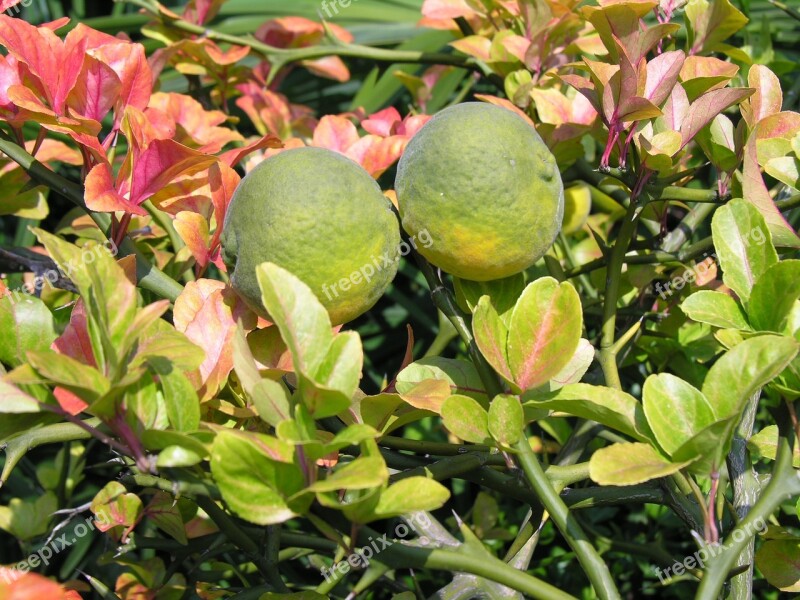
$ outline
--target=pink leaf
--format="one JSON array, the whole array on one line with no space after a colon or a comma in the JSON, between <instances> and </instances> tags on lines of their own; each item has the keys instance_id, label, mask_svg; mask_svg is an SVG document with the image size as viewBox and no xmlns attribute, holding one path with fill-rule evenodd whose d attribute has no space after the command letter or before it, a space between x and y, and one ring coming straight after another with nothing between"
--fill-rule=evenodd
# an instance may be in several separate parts
<instances>
[{"instance_id":1,"label":"pink leaf","mask_svg":"<svg viewBox=\"0 0 800 600\"><path fill-rule=\"evenodd\" d=\"M109 113L118 97L121 87L121 83L115 72L106 64L92 57L87 55L80 75L67 100L70 109L83 116L99 122Z\"/></svg>"},{"instance_id":2,"label":"pink leaf","mask_svg":"<svg viewBox=\"0 0 800 600\"><path fill-rule=\"evenodd\" d=\"M172 140L154 140L142 154L134 161L133 177L130 198L131 203L138 205L180 176L194 174L207 168L214 163L215 158L193 150Z\"/></svg>"},{"instance_id":3,"label":"pink leaf","mask_svg":"<svg viewBox=\"0 0 800 600\"><path fill-rule=\"evenodd\" d=\"M761 120L781 111L783 96L779 79L767 66L755 64L750 69L748 75L748 85L756 90L748 101L743 103L741 107L742 114L748 125L752 128Z\"/></svg>"},{"instance_id":4,"label":"pink leaf","mask_svg":"<svg viewBox=\"0 0 800 600\"><path fill-rule=\"evenodd\" d=\"M117 191L111 170L107 163L101 163L92 168L85 181L85 201L88 209L100 212L110 212L123 211L143 216L147 215L146 211L137 205L131 203Z\"/></svg>"},{"instance_id":5,"label":"pink leaf","mask_svg":"<svg viewBox=\"0 0 800 600\"><path fill-rule=\"evenodd\" d=\"M725 88L717 90L713 90L702 95L692 103L684 121L680 125L680 132L683 138L682 149L694 138L700 130L712 121L716 115L752 94L754 90L747 88Z\"/></svg>"},{"instance_id":6,"label":"pink leaf","mask_svg":"<svg viewBox=\"0 0 800 600\"><path fill-rule=\"evenodd\" d=\"M661 53L647 64L647 77L644 97L657 106L661 106L664 101L668 98L677 82L685 60L685 55L682 50Z\"/></svg>"},{"instance_id":7,"label":"pink leaf","mask_svg":"<svg viewBox=\"0 0 800 600\"><path fill-rule=\"evenodd\" d=\"M383 137L387 137L396 133L397 127L402 120L401 116L397 110L393 107L389 107L371 115L369 118L362 121L361 126L369 133Z\"/></svg>"},{"instance_id":8,"label":"pink leaf","mask_svg":"<svg viewBox=\"0 0 800 600\"><path fill-rule=\"evenodd\" d=\"M346 154L347 149L359 141L359 137L356 127L351 121L344 117L337 115L329 115L322 118L314 132L311 146L321 147L336 151L342 154Z\"/></svg>"},{"instance_id":9,"label":"pink leaf","mask_svg":"<svg viewBox=\"0 0 800 600\"><path fill-rule=\"evenodd\" d=\"M800 248L800 239L775 205L762 176L757 157L757 149L758 125L752 133L744 149L742 186L743 197L754 205L764 217L768 225L774 241L777 246L785 247Z\"/></svg>"}]
</instances>

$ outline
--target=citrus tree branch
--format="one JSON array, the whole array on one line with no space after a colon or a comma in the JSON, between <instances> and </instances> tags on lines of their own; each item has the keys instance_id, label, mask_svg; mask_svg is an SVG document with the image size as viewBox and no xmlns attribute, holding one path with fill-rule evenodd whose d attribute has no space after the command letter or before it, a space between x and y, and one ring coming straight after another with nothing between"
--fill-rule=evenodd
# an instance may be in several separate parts
<instances>
[{"instance_id":1,"label":"citrus tree branch","mask_svg":"<svg viewBox=\"0 0 800 600\"><path fill-rule=\"evenodd\" d=\"M29 153L22 147L0 132L0 151L23 168L32 180L60 194L87 213L106 237L110 239L111 220L108 214L93 212L86 207L83 187L51 170ZM137 275L139 286L159 296L174 302L183 290L183 286L152 264L140 253L131 239L126 236L119 247L119 256L135 255Z\"/></svg>"}]
</instances>

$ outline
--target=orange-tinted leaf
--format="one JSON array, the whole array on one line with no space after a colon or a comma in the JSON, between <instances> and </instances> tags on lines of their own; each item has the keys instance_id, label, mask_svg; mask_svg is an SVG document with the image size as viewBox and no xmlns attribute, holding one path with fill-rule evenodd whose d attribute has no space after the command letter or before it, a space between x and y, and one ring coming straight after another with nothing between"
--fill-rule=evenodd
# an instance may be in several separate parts
<instances>
[{"instance_id":1,"label":"orange-tinted leaf","mask_svg":"<svg viewBox=\"0 0 800 600\"><path fill-rule=\"evenodd\" d=\"M748 75L748 85L756 90L751 97L741 105L741 112L749 127L754 127L756 123L765 118L781 111L783 99L780 81L776 75L766 66L755 64L750 67Z\"/></svg>"},{"instance_id":2,"label":"orange-tinted leaf","mask_svg":"<svg viewBox=\"0 0 800 600\"><path fill-rule=\"evenodd\" d=\"M123 42L107 44L90 51L91 55L105 63L114 70L121 82L120 94L117 104L117 122L121 120L125 107L130 106L143 110L147 107L153 87L153 77L142 45Z\"/></svg>"},{"instance_id":3,"label":"orange-tinted leaf","mask_svg":"<svg viewBox=\"0 0 800 600\"><path fill-rule=\"evenodd\" d=\"M220 111L206 111L198 101L189 96L173 93L156 93L150 99L149 107L159 110L171 118L180 127L176 141L196 147L202 152L212 154L218 152L227 144L234 141L243 141L242 135L231 129L218 126L226 121L226 115Z\"/></svg>"},{"instance_id":4,"label":"orange-tinted leaf","mask_svg":"<svg viewBox=\"0 0 800 600\"><path fill-rule=\"evenodd\" d=\"M190 251L200 269L204 269L208 264L210 260L209 245L209 228L208 223L202 215L195 212L185 211L181 211L177 213L173 222L175 229Z\"/></svg>"},{"instance_id":5,"label":"orange-tinted leaf","mask_svg":"<svg viewBox=\"0 0 800 600\"><path fill-rule=\"evenodd\" d=\"M314 132L311 145L328 149L333 150L342 154L346 154L347 150L359 140L358 132L355 125L348 119L339 115L329 115L322 118Z\"/></svg>"},{"instance_id":6,"label":"orange-tinted leaf","mask_svg":"<svg viewBox=\"0 0 800 600\"><path fill-rule=\"evenodd\" d=\"M79 299L73 307L69 323L61 336L54 341L51 348L82 363L93 367L97 366L93 352L88 330L87 318L85 306L83 299Z\"/></svg>"},{"instance_id":7,"label":"orange-tinted leaf","mask_svg":"<svg viewBox=\"0 0 800 600\"><path fill-rule=\"evenodd\" d=\"M130 198L133 204L139 205L172 181L181 176L190 175L206 169L215 161L214 157L195 151L172 140L154 140L134 163L134 167Z\"/></svg>"},{"instance_id":8,"label":"orange-tinted leaf","mask_svg":"<svg viewBox=\"0 0 800 600\"><path fill-rule=\"evenodd\" d=\"M177 330L183 333L191 340L206 350L206 357L199 369L203 387L200 392L203 400L208 400L224 385L233 367L232 343L236 332L237 321L241 319L246 330L254 329L256 322L256 317L233 292L221 282L207 279L201 279L195 282L190 282L176 301L174 309L174 323Z\"/></svg>"},{"instance_id":9,"label":"orange-tinted leaf","mask_svg":"<svg viewBox=\"0 0 800 600\"><path fill-rule=\"evenodd\" d=\"M67 592L57 583L38 574L29 572L25 573L13 568L0 567L0 599L9 600L80 600L80 596L76 596L74 592Z\"/></svg>"},{"instance_id":10,"label":"orange-tinted leaf","mask_svg":"<svg viewBox=\"0 0 800 600\"><path fill-rule=\"evenodd\" d=\"M147 215L146 211L137 205L131 203L116 190L112 172L107 163L101 163L92 168L85 181L85 201L88 209L100 212L110 212L123 211L143 216Z\"/></svg>"}]
</instances>

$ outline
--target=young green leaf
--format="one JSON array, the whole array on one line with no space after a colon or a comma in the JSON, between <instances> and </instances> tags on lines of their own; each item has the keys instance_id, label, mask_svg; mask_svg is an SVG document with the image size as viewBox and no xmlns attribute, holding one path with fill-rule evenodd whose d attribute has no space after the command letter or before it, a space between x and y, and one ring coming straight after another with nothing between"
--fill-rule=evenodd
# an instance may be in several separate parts
<instances>
[{"instance_id":1,"label":"young green leaf","mask_svg":"<svg viewBox=\"0 0 800 600\"><path fill-rule=\"evenodd\" d=\"M57 336L54 327L53 315L44 303L38 298L26 295L19 299L15 299L11 296L0 297L0 331L6 332L0 339L0 362L8 365L13 368L26 363L26 352L30 350L35 351L48 349Z\"/></svg>"},{"instance_id":2,"label":"young green leaf","mask_svg":"<svg viewBox=\"0 0 800 600\"><path fill-rule=\"evenodd\" d=\"M474 310L472 326L475 342L481 353L493 368L506 382L513 384L514 378L509 363L507 350L508 336L508 330L507 326L498 314L489 296L482 296Z\"/></svg>"},{"instance_id":3,"label":"young green leaf","mask_svg":"<svg viewBox=\"0 0 800 600\"><path fill-rule=\"evenodd\" d=\"M727 286L734 290L744 303L748 302L753 285L769 267L778 262L777 254L768 236L768 230L764 218L753 205L743 199L735 199L717 210L712 219L712 233L714 244L723 272L723 280Z\"/></svg>"},{"instance_id":4,"label":"young green leaf","mask_svg":"<svg viewBox=\"0 0 800 600\"><path fill-rule=\"evenodd\" d=\"M681 305L681 309L689 318L701 323L706 323L718 328L749 329L747 317L739 304L730 296L721 292L706 290L700 290L687 297Z\"/></svg>"},{"instance_id":5,"label":"young green leaf","mask_svg":"<svg viewBox=\"0 0 800 600\"><path fill-rule=\"evenodd\" d=\"M654 436L648 424L641 404L632 396L624 392L607 387L578 383L566 385L554 392L531 392L523 396L524 408L547 409L561 411L583 418L593 420L641 441L655 441Z\"/></svg>"},{"instance_id":6,"label":"young green leaf","mask_svg":"<svg viewBox=\"0 0 800 600\"><path fill-rule=\"evenodd\" d=\"M358 490L379 487L388 482L389 473L383 458L379 456L370 456L366 457L360 457L350 462L340 466L327 478L316 482L307 488L310 491L323 493L341 490Z\"/></svg>"},{"instance_id":7,"label":"young green leaf","mask_svg":"<svg viewBox=\"0 0 800 600\"><path fill-rule=\"evenodd\" d=\"M759 330L771 331L779 333L783 331L800 295L800 260L785 260L771 266L755 283L752 290L748 311L753 327Z\"/></svg>"},{"instance_id":8,"label":"young green leaf","mask_svg":"<svg viewBox=\"0 0 800 600\"><path fill-rule=\"evenodd\" d=\"M502 446L509 447L516 443L523 431L524 425L524 412L519 398L515 396L502 394L495 397L491 402L488 413L488 429L493 439Z\"/></svg>"},{"instance_id":9,"label":"young green leaf","mask_svg":"<svg viewBox=\"0 0 800 600\"><path fill-rule=\"evenodd\" d=\"M488 427L488 413L477 401L469 397L461 395L451 395L442 405L442 417L445 427L455 435L466 441L478 444L491 444L491 439Z\"/></svg>"},{"instance_id":10,"label":"young green leaf","mask_svg":"<svg viewBox=\"0 0 800 600\"><path fill-rule=\"evenodd\" d=\"M292 462L295 448L276 439L264 435L239 433L231 431L221 431L214 440L211 456L211 471L225 501L236 514L248 521L261 525L277 524L294 517L301 508L288 502L287 497L300 492L305 484L302 471Z\"/></svg>"},{"instance_id":11,"label":"young green leaf","mask_svg":"<svg viewBox=\"0 0 800 600\"><path fill-rule=\"evenodd\" d=\"M663 456L649 444L639 443L618 443L597 450L593 453L589 462L590 476L592 480L601 485L616 485L621 486L637 484L669 475L676 472L691 462L673 463Z\"/></svg>"},{"instance_id":12,"label":"young green leaf","mask_svg":"<svg viewBox=\"0 0 800 600\"><path fill-rule=\"evenodd\" d=\"M415 476L402 479L381 492L379 499L374 511L376 517L382 519L388 518L417 511L431 511L442 507L450 496L449 490L444 486L435 480L420 476Z\"/></svg>"},{"instance_id":13,"label":"young green leaf","mask_svg":"<svg viewBox=\"0 0 800 600\"><path fill-rule=\"evenodd\" d=\"M645 415L660 447L669 455L702 429L714 422L715 415L708 401L700 391L681 379L668 373L650 375L645 382L643 389L643 407Z\"/></svg>"}]
</instances>

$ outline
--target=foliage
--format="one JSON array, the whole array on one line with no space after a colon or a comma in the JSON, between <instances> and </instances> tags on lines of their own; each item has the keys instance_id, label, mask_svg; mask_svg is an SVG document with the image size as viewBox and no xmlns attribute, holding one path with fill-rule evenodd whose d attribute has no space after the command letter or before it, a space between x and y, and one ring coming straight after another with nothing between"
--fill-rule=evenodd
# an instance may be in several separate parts
<instances>
[{"instance_id":1,"label":"foliage","mask_svg":"<svg viewBox=\"0 0 800 600\"><path fill-rule=\"evenodd\" d=\"M296 13L237 18L246 0L192 0L183 7L131 0L103 16L99 2L36 2L0 1L0 191L0 294L0 441L4 450L0 496L0 598L111 598L524 597L773 597L800 589L800 493L797 404L800 393L800 236L800 121L793 9L778 2L774 10L729 1L426 0L386 3L296 2ZM235 188L255 164L287 148L314 146L335 151L362 165L391 198L397 162L413 136L441 109L470 98L499 105L530 121L555 157L567 192L563 229L546 255L527 271L496 281L471 282L438 271L413 250L376 309L353 323L335 327L314 292L292 273L268 261L257 266L257 284L269 321L253 313L232 289L221 251L222 226Z\"/></svg>"}]
</instances>

